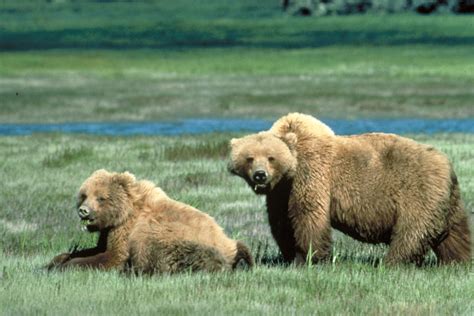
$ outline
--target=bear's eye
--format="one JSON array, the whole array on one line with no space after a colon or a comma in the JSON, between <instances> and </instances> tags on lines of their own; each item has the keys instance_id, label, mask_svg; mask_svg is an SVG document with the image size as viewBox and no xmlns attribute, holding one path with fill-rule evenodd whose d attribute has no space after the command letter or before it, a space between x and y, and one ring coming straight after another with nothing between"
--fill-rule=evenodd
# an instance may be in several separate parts
<instances>
[{"instance_id":1,"label":"bear's eye","mask_svg":"<svg viewBox=\"0 0 474 316\"><path fill-rule=\"evenodd\" d=\"M275 158L271 156L269 157L268 158L269 163L270 162L274 162L275 160Z\"/></svg>"},{"instance_id":2,"label":"bear's eye","mask_svg":"<svg viewBox=\"0 0 474 316\"><path fill-rule=\"evenodd\" d=\"M252 163L254 160L254 158L252 157L247 157L246 159L247 163Z\"/></svg>"},{"instance_id":3,"label":"bear's eye","mask_svg":"<svg viewBox=\"0 0 474 316\"><path fill-rule=\"evenodd\" d=\"M97 201L100 203L102 203L106 201L106 198L101 196L97 198Z\"/></svg>"}]
</instances>

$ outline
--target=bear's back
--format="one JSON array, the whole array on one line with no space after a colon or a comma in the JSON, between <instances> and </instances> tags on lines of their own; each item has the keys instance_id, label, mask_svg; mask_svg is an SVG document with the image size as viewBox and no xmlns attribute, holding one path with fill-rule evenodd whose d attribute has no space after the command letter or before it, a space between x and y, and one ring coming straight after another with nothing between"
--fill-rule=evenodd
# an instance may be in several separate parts
<instances>
[{"instance_id":1,"label":"bear's back","mask_svg":"<svg viewBox=\"0 0 474 316\"><path fill-rule=\"evenodd\" d=\"M437 167L434 169L450 170L450 164L447 156L431 146L419 143L411 139L394 134L378 133L368 133L366 134L347 136L339 136L339 142L342 146L342 151L348 153L353 153L354 156L365 156L379 163L386 168L392 168L401 171L405 168L409 168L413 167L423 172L432 165Z\"/></svg>"},{"instance_id":2,"label":"bear's back","mask_svg":"<svg viewBox=\"0 0 474 316\"><path fill-rule=\"evenodd\" d=\"M143 227L140 223L149 222L149 228L157 238L165 240L184 240L196 242L219 249L226 258L233 258L237 250L235 241L227 237L223 230L211 216L187 204L172 199L167 196L162 196L157 199L153 199L153 203L149 205L148 210L141 214L138 224Z\"/></svg>"},{"instance_id":3,"label":"bear's back","mask_svg":"<svg viewBox=\"0 0 474 316\"><path fill-rule=\"evenodd\" d=\"M422 201L433 206L445 200L450 191L449 186L452 170L448 157L431 146L419 143L411 139L392 134L374 133L351 136L337 137L339 145L337 148L333 168L336 174L335 185L340 181L354 185L360 190L366 190L368 195L373 195L367 191L374 190L380 193L379 199L392 196L402 196L401 203L408 203L412 200Z\"/></svg>"}]
</instances>

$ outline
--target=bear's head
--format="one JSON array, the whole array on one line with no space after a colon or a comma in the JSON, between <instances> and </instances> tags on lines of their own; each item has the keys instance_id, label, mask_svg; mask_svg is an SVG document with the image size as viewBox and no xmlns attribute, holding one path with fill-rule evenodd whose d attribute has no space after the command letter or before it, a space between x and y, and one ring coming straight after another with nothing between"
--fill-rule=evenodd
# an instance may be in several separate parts
<instances>
[{"instance_id":1,"label":"bear's head","mask_svg":"<svg viewBox=\"0 0 474 316\"><path fill-rule=\"evenodd\" d=\"M266 194L272 191L281 180L292 178L295 174L297 162L295 149L297 138L295 133L288 133L281 137L269 132L261 132L240 138L235 138L230 141L230 161L228 167L230 172L243 178L257 194Z\"/></svg>"},{"instance_id":2,"label":"bear's head","mask_svg":"<svg viewBox=\"0 0 474 316\"><path fill-rule=\"evenodd\" d=\"M79 191L78 196L77 212L84 225L84 229L90 232L98 231L119 226L125 222L133 210L133 203L130 194L131 187L136 181L134 176L128 172L120 173L111 173L102 169L94 172L82 185Z\"/></svg>"}]
</instances>

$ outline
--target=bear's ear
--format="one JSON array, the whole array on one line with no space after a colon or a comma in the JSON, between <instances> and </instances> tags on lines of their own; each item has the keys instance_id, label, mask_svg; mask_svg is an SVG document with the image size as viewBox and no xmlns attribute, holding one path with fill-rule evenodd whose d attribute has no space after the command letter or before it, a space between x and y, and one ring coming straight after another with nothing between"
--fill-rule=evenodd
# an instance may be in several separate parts
<instances>
[{"instance_id":1,"label":"bear's ear","mask_svg":"<svg viewBox=\"0 0 474 316\"><path fill-rule=\"evenodd\" d=\"M98 169L93 172L92 176L106 176L110 175L110 171L109 173L106 169Z\"/></svg>"},{"instance_id":2,"label":"bear's ear","mask_svg":"<svg viewBox=\"0 0 474 316\"><path fill-rule=\"evenodd\" d=\"M285 134L282 138L283 141L287 144L291 151L295 150L297 142L297 135L294 133L290 132L290 133Z\"/></svg>"},{"instance_id":3,"label":"bear's ear","mask_svg":"<svg viewBox=\"0 0 474 316\"><path fill-rule=\"evenodd\" d=\"M115 183L121 186L126 189L130 187L136 180L135 176L132 174L128 172L124 172L122 173L118 173L114 174L112 179L113 183Z\"/></svg>"},{"instance_id":4,"label":"bear's ear","mask_svg":"<svg viewBox=\"0 0 474 316\"><path fill-rule=\"evenodd\" d=\"M240 139L236 138L232 138L229 143L229 146L232 148L236 146L237 146L237 145L240 141Z\"/></svg>"}]
</instances>

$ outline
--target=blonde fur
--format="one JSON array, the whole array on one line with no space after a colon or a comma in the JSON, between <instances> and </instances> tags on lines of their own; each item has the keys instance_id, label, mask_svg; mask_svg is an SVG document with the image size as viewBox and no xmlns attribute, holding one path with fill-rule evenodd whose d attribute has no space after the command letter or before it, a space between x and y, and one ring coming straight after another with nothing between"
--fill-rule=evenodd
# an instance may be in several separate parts
<instances>
[{"instance_id":1,"label":"blonde fur","mask_svg":"<svg viewBox=\"0 0 474 316\"><path fill-rule=\"evenodd\" d=\"M97 247L73 253L59 255L49 264L49 268L57 267L62 268L71 266L88 267L103 269L123 269L126 265L135 271L148 273L159 272L175 272L189 270L221 271L231 269L243 256L251 267L253 263L249 250L241 243L227 237L223 230L212 217L190 206L172 199L162 190L149 181L137 181L131 173L111 173L105 170L98 170L85 181L79 192L79 207L91 210L94 220L87 226L89 230L100 232Z\"/></svg>"},{"instance_id":2,"label":"blonde fur","mask_svg":"<svg viewBox=\"0 0 474 316\"><path fill-rule=\"evenodd\" d=\"M391 134L376 133L350 136L338 136L328 127L313 117L297 113L292 113L277 120L268 132L251 135L235 140L231 146L231 157L230 170L247 180L250 185L254 185L252 178L253 162L268 158L267 152L273 151L274 162L266 169L268 179L280 179L275 183L271 183L266 191L259 190L267 195L267 208L272 232L285 258L290 262L298 257L306 258L309 249L313 250L313 260L327 259L331 251L331 227L338 229L358 240L371 243L385 243L391 246L385 261L389 264L408 262L421 263L428 249L433 247L440 263L469 261L471 257L470 233L455 174L446 156L430 146L420 144L410 139ZM293 139L290 145L285 137L290 133L296 135L296 145ZM251 164L243 162L242 153L253 158ZM287 157L291 154L296 159L296 163ZM286 144L289 148L283 149L282 144ZM280 148L278 152L274 152L275 147ZM291 174L286 173L291 168Z\"/></svg>"},{"instance_id":3,"label":"blonde fur","mask_svg":"<svg viewBox=\"0 0 474 316\"><path fill-rule=\"evenodd\" d=\"M281 137L290 132L295 133L297 137L312 137L333 136L335 135L332 129L328 126L322 122L315 118L311 116L299 113L290 113L277 120L272 126L269 131L274 134Z\"/></svg>"}]
</instances>

